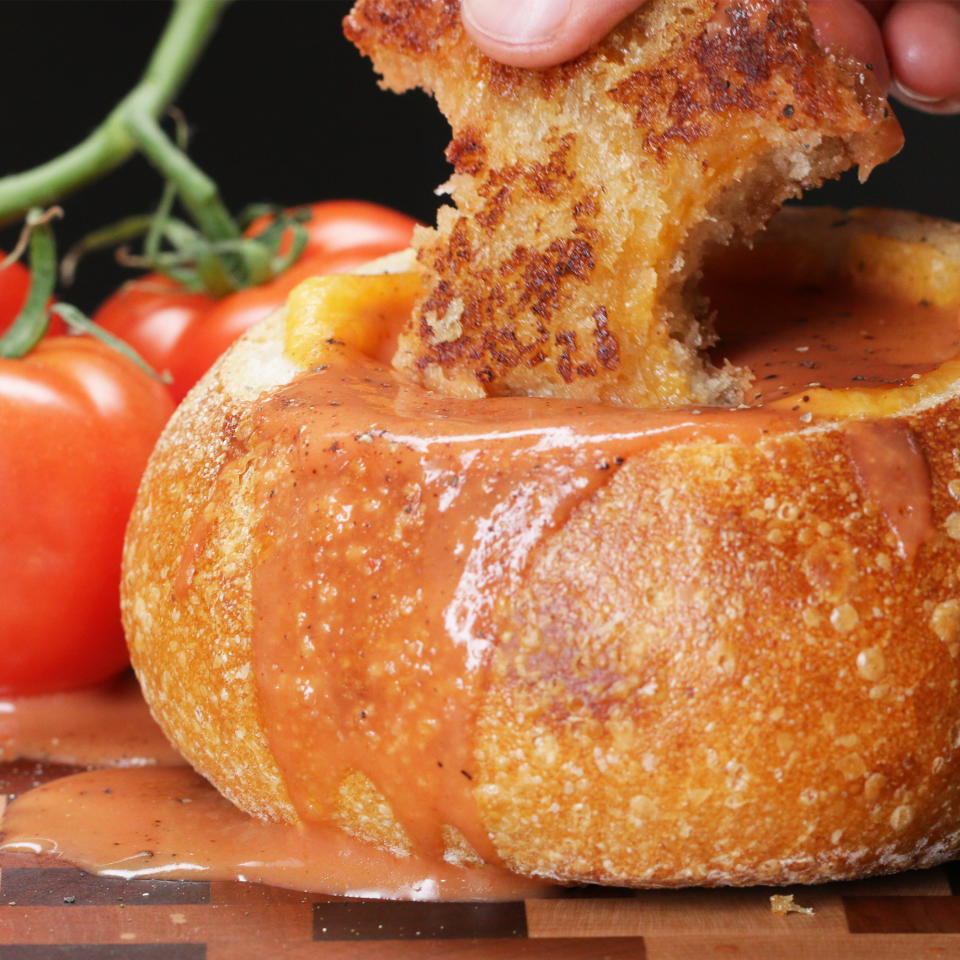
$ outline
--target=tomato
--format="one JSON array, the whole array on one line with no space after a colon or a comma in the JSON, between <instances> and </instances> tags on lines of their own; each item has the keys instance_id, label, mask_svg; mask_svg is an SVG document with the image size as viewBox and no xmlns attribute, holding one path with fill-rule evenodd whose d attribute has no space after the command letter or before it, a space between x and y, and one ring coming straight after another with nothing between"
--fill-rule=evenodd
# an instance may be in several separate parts
<instances>
[{"instance_id":1,"label":"tomato","mask_svg":"<svg viewBox=\"0 0 960 960\"><path fill-rule=\"evenodd\" d=\"M92 318L97 324L120 337L132 346L152 368L159 372L171 372L173 357L177 343L186 330L202 320L217 304L216 300L204 294L185 292L172 279L156 274L149 274L125 284L102 304ZM192 384L175 380L169 386L170 392L179 401Z\"/></svg>"},{"instance_id":2,"label":"tomato","mask_svg":"<svg viewBox=\"0 0 960 960\"><path fill-rule=\"evenodd\" d=\"M363 247L377 246L389 250L399 250L409 245L412 231L416 221L401 213L379 205L362 201L337 200L309 205L310 219L304 224L308 236L305 254L323 253L328 254ZM263 216L253 222L246 233L256 237L270 222L270 216Z\"/></svg>"},{"instance_id":3,"label":"tomato","mask_svg":"<svg viewBox=\"0 0 960 960\"><path fill-rule=\"evenodd\" d=\"M0 270L0 336L9 328L19 313L26 300L30 284L30 275L28 270L17 261ZM67 331L60 317L52 316L47 335L58 335ZM6 255L0 250L0 263Z\"/></svg>"},{"instance_id":4,"label":"tomato","mask_svg":"<svg viewBox=\"0 0 960 960\"><path fill-rule=\"evenodd\" d=\"M407 246L416 222L403 214L369 203L354 201L330 201L310 206L311 220L305 224L309 235L305 251L291 269L261 286L244 289L216 301L204 294L186 293L171 280L153 274L126 284L102 305L93 318L98 324L129 342L154 369L171 373L170 391L177 403L238 336L283 305L291 289L311 275L347 271L363 263ZM248 231L254 235L265 227L269 218L259 218Z\"/></svg>"},{"instance_id":5,"label":"tomato","mask_svg":"<svg viewBox=\"0 0 960 960\"><path fill-rule=\"evenodd\" d=\"M34 694L76 687L102 680L125 668L127 657L119 611L120 562L125 527L146 460L174 405L166 390L118 352L89 337L48 337L23 359L0 359L0 622L0 694Z\"/></svg>"},{"instance_id":6,"label":"tomato","mask_svg":"<svg viewBox=\"0 0 960 960\"><path fill-rule=\"evenodd\" d=\"M20 263L15 262L0 271L0 333L7 329L19 312L26 299L30 283L30 274ZM0 262L6 256L0 250Z\"/></svg>"}]
</instances>

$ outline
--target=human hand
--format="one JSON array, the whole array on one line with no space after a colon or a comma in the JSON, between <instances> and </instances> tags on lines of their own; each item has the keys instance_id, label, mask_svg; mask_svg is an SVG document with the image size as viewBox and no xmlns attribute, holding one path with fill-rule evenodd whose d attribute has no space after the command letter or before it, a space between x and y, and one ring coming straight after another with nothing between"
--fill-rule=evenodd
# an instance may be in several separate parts
<instances>
[{"instance_id":1,"label":"human hand","mask_svg":"<svg viewBox=\"0 0 960 960\"><path fill-rule=\"evenodd\" d=\"M872 67L880 84L906 103L927 112L960 113L960 0L808 0L809 11L819 40L825 48L840 47ZM493 58L521 67L542 68L571 59L600 39L620 20L641 4L636 0L462 0L463 24L480 47Z\"/></svg>"}]
</instances>

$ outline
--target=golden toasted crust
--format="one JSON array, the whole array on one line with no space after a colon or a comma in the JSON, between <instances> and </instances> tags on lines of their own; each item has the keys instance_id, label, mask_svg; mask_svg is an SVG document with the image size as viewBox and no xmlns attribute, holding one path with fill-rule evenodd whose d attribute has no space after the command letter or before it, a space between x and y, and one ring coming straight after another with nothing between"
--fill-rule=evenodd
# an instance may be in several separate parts
<instances>
[{"instance_id":1,"label":"golden toasted crust","mask_svg":"<svg viewBox=\"0 0 960 960\"><path fill-rule=\"evenodd\" d=\"M955 739L960 728L960 587L954 522L958 502L945 488L960 481L954 455L960 444L960 403L956 399L895 424L915 442L931 473L935 536L915 558L900 557L889 523L863 489L845 429L793 435L752 446L713 443L670 445L628 461L605 489L576 511L563 529L537 546L519 595L510 599L489 692L477 727L481 804L500 853L514 869L542 876L649 885L816 882L927 865L948 858L960 845L960 790Z\"/></svg>"},{"instance_id":2,"label":"golden toasted crust","mask_svg":"<svg viewBox=\"0 0 960 960\"><path fill-rule=\"evenodd\" d=\"M960 837L960 382L890 418L818 420L759 437L692 436L649 446L606 466L605 481L584 494L556 528L539 531L511 590L502 592L494 609L487 679L468 730L470 786L493 849L516 872L565 880L644 885L812 882L927 865L957 855ZM176 414L149 468L130 526L123 580L125 621L138 674L155 713L174 742L233 801L257 815L296 822L297 816L267 742L253 667L251 566L261 550L293 550L302 530L269 545L255 542L257 496L292 465L251 443L248 424L258 401L275 395L298 372L283 359L282 315L241 341ZM815 278L857 246L883 254L886 241L907 244L922 265L930 252L929 290L944 290L945 273L960 287L960 228L908 215L793 211L776 222L755 256L790 247L790 268L806 260ZM367 764L368 777L344 780L338 822L343 829L404 853L410 841L392 815ZM391 529L418 530L406 492L375 516L398 563L411 548L387 536ZM894 449L903 471L870 477L870 450ZM425 583L417 620L444 622L435 592ZM356 583L347 557L329 582ZM544 477L553 469L554 448L545 443L539 454ZM416 444L370 432L361 444ZM866 269L862 283L882 289L890 277ZM902 272L903 289L922 296L917 274ZM361 667L345 666L362 706ZM922 517L922 537L903 526L909 516ZM377 639L365 636L364 648L375 654Z\"/></svg>"},{"instance_id":3,"label":"golden toasted crust","mask_svg":"<svg viewBox=\"0 0 960 960\"><path fill-rule=\"evenodd\" d=\"M461 396L517 394L574 396L635 405L734 400L742 382L738 371L714 369L700 354L711 338L694 317L698 305L691 289L705 244L755 232L783 200L857 163L863 174L900 148L899 127L859 67L819 51L801 0L651 0L578 60L538 73L497 64L477 51L460 26L458 3L425 0L360 0L344 23L347 35L368 55L393 90L420 86L433 93L454 130L447 156L456 169L449 186L456 208L441 208L436 231L421 230L414 239L430 285L401 341L396 364L434 390Z\"/></svg>"},{"instance_id":4,"label":"golden toasted crust","mask_svg":"<svg viewBox=\"0 0 960 960\"><path fill-rule=\"evenodd\" d=\"M263 362L265 340L256 331L243 342L227 365L218 364L178 408L155 450L128 529L121 587L127 598L124 613L131 658L152 713L189 762L214 782L223 794L254 815L275 820L294 820L283 782L260 727L252 656L252 544L246 533L253 521L252 473L238 454L236 432L244 411L263 385L291 377L296 370L278 356L273 364ZM244 361L253 351L258 361Z\"/></svg>"}]
</instances>

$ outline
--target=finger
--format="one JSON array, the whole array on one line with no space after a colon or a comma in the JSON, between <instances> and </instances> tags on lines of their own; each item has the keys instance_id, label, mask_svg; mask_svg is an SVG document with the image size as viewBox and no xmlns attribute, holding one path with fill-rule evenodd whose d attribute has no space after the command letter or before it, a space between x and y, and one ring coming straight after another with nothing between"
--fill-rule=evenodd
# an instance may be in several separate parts
<instances>
[{"instance_id":1,"label":"finger","mask_svg":"<svg viewBox=\"0 0 960 960\"><path fill-rule=\"evenodd\" d=\"M480 48L490 56L507 64L528 68L542 68L572 59L600 40L622 19L642 4L643 0L462 0L463 25Z\"/></svg>"},{"instance_id":2,"label":"finger","mask_svg":"<svg viewBox=\"0 0 960 960\"><path fill-rule=\"evenodd\" d=\"M881 23L889 10L894 4L895 0L861 0L861 2L868 10L877 22Z\"/></svg>"},{"instance_id":3,"label":"finger","mask_svg":"<svg viewBox=\"0 0 960 960\"><path fill-rule=\"evenodd\" d=\"M872 13L859 0L808 0L808 10L819 44L827 50L841 50L869 66L881 89L885 92L890 85L890 73L880 28Z\"/></svg>"},{"instance_id":4,"label":"finger","mask_svg":"<svg viewBox=\"0 0 960 960\"><path fill-rule=\"evenodd\" d=\"M960 112L960 2L943 0L912 0L895 4L884 20L883 31L896 82L895 91L897 97L910 105L929 112Z\"/></svg>"}]
</instances>

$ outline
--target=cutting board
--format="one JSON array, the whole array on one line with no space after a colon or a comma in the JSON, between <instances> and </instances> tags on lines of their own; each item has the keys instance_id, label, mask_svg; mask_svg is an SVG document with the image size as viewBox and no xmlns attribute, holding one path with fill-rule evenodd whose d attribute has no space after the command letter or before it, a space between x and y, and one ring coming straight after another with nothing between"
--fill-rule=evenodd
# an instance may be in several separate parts
<instances>
[{"instance_id":1,"label":"cutting board","mask_svg":"<svg viewBox=\"0 0 960 960\"><path fill-rule=\"evenodd\" d=\"M326 897L252 884L226 882L132 881L90 876L50 857L0 854L0 960L299 960L352 958L522 958L551 960L617 958L665 960L814 958L818 960L912 960L916 958L960 958L960 863L873 880L777 890L766 888L677 891L638 891L592 887L564 890L554 898L501 903L411 903ZM74 772L74 768L20 761L0 765L0 794L11 797L52 778ZM774 914L770 899L772 893L792 893L798 905L814 909L812 914Z\"/></svg>"}]
</instances>

